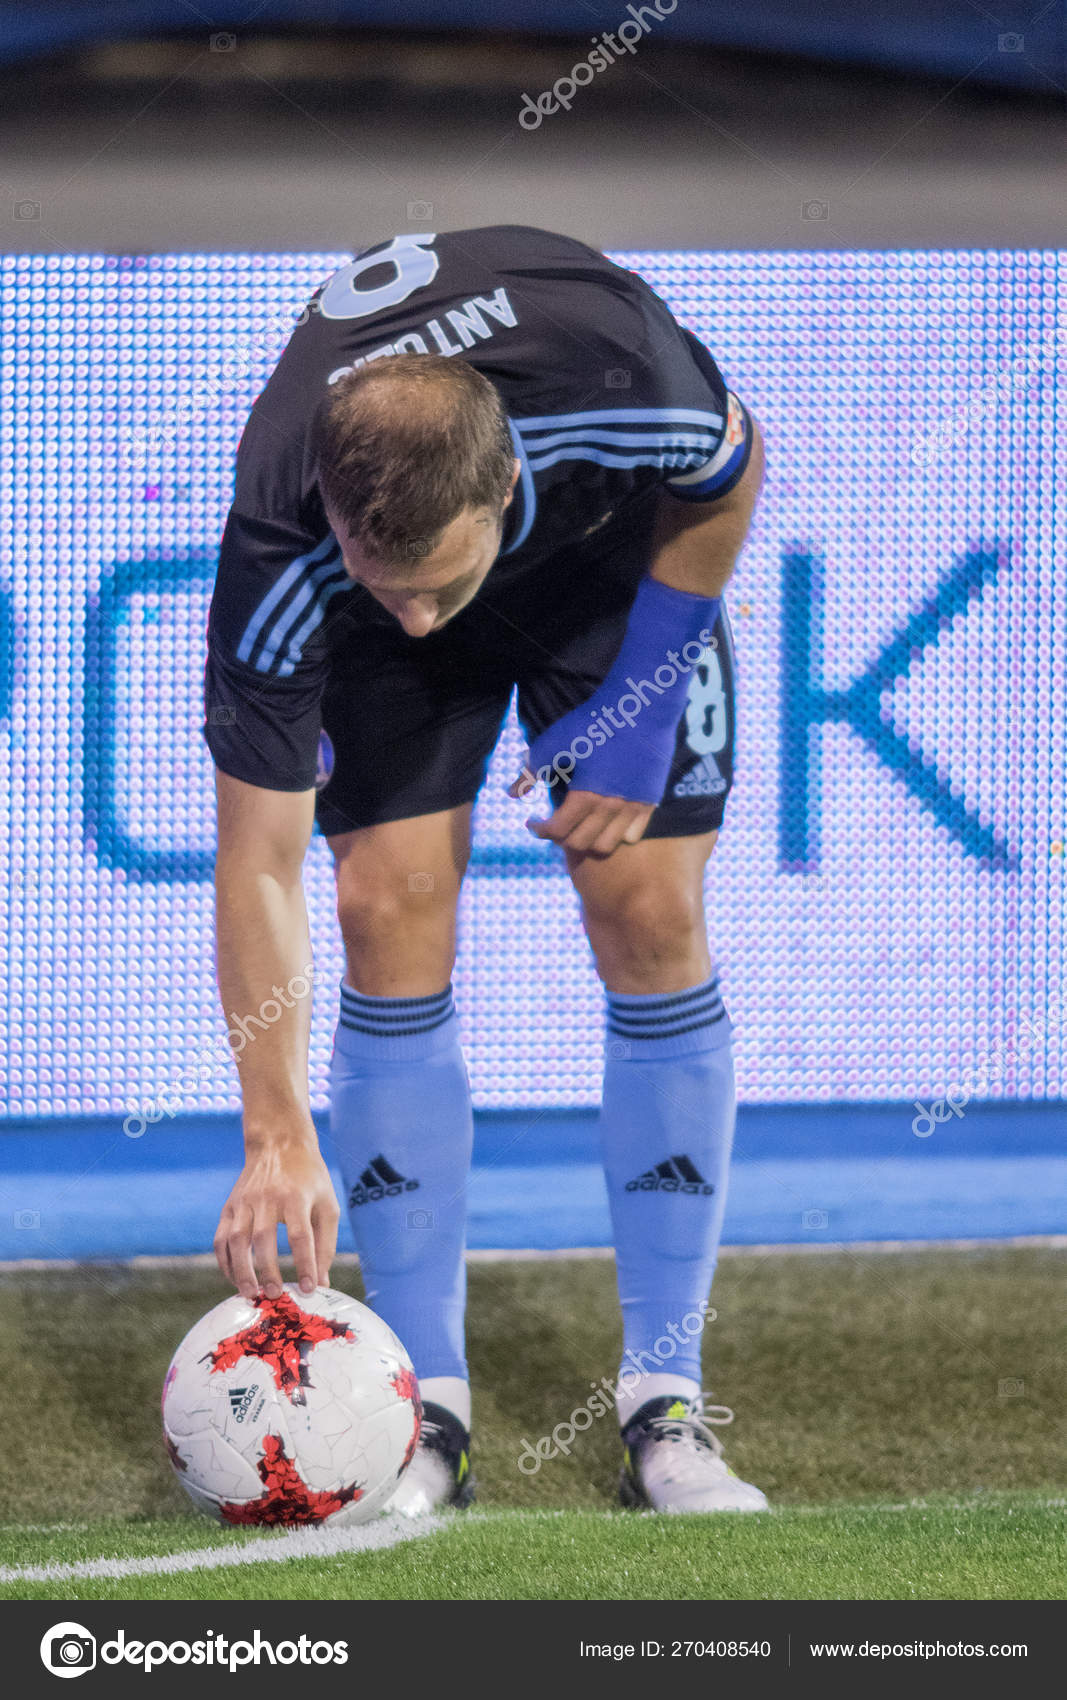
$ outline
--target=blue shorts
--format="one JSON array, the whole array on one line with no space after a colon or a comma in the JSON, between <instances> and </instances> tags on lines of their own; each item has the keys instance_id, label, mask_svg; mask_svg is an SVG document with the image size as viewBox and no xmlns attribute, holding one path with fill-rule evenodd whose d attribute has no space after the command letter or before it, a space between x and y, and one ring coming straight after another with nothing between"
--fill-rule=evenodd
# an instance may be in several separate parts
<instances>
[{"instance_id":1,"label":"blue shorts","mask_svg":"<svg viewBox=\"0 0 1067 1700\"><path fill-rule=\"evenodd\" d=\"M646 502L574 550L509 574L506 557L495 563L477 598L434 635L414 640L377 604L349 653L337 652L323 698L323 727L332 749L332 772L317 794L316 821L325 836L471 804L479 792L516 687L519 719L529 741L597 690L616 657L638 584L649 568L653 510ZM734 656L728 616L723 605L708 648L694 666L667 785L645 835L653 838L698 835L719 828L734 773ZM561 801L566 787L553 786L553 802Z\"/></svg>"}]
</instances>

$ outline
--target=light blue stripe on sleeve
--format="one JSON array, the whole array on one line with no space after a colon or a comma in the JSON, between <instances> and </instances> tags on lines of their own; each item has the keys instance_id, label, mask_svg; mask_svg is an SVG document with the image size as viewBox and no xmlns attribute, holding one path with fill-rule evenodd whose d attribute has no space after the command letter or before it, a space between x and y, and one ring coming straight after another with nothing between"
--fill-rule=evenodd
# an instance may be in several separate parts
<instances>
[{"instance_id":1,"label":"light blue stripe on sleeve","mask_svg":"<svg viewBox=\"0 0 1067 1700\"><path fill-rule=\"evenodd\" d=\"M589 425L680 423L692 426L709 426L720 432L725 421L722 414L682 408L664 408L660 409L603 409L585 412L539 416L517 419L513 422L521 432Z\"/></svg>"},{"instance_id":2,"label":"light blue stripe on sleeve","mask_svg":"<svg viewBox=\"0 0 1067 1700\"><path fill-rule=\"evenodd\" d=\"M514 420L509 419L508 422L516 457L520 461L521 469L519 484L520 499L523 505L518 531L504 553L510 554L519 548L528 536L534 520L536 509L536 490L526 450Z\"/></svg>"},{"instance_id":3,"label":"light blue stripe on sleeve","mask_svg":"<svg viewBox=\"0 0 1067 1700\"><path fill-rule=\"evenodd\" d=\"M253 613L238 648L237 659L243 662L248 662L269 617L305 572L338 547L331 530L313 550L295 559L285 571Z\"/></svg>"},{"instance_id":4,"label":"light blue stripe on sleeve","mask_svg":"<svg viewBox=\"0 0 1067 1700\"><path fill-rule=\"evenodd\" d=\"M355 588L352 580L343 571L339 580L326 582L320 587L313 606L305 621L289 640L286 658L278 667L278 676L283 677L291 676L302 657L302 646L311 632L319 626L325 617L327 605L337 593Z\"/></svg>"},{"instance_id":5,"label":"light blue stripe on sleeve","mask_svg":"<svg viewBox=\"0 0 1067 1700\"><path fill-rule=\"evenodd\" d=\"M313 570L293 593L283 609L263 646L256 664L256 670L263 672L270 671L280 652L283 642L292 632L296 621L309 602L317 601L323 587L336 580L338 588L352 583L344 569L332 560L327 560Z\"/></svg>"},{"instance_id":6,"label":"light blue stripe on sleeve","mask_svg":"<svg viewBox=\"0 0 1067 1700\"><path fill-rule=\"evenodd\" d=\"M545 456L531 457L530 465L533 470L539 471L564 460L584 459L607 467L626 469L644 465L664 467L668 466L685 468L697 466L707 458L705 448L674 454L663 451L644 455L636 454L623 455L581 445L574 445L559 449Z\"/></svg>"},{"instance_id":7,"label":"light blue stripe on sleeve","mask_svg":"<svg viewBox=\"0 0 1067 1700\"><path fill-rule=\"evenodd\" d=\"M597 443L606 446L619 448L660 446L700 448L706 459L713 453L718 441L718 435L709 430L704 431L644 432L609 429L577 428L579 429L532 435L525 445L530 453L539 453L568 442Z\"/></svg>"}]
</instances>

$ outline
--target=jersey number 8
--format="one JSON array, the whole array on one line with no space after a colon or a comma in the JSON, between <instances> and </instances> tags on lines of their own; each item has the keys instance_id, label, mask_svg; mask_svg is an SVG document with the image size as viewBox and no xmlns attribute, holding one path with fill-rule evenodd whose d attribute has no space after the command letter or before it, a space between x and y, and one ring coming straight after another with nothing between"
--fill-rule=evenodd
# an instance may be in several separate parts
<instances>
[{"instance_id":1,"label":"jersey number 8","mask_svg":"<svg viewBox=\"0 0 1067 1700\"><path fill-rule=\"evenodd\" d=\"M435 241L435 233L397 236L389 243L359 256L334 274L324 287L318 303L319 312L326 318L336 320L358 318L398 305L417 289L427 286L434 278L439 268L439 257L428 247ZM395 278L374 288L360 289L357 282L363 273L390 264L395 268Z\"/></svg>"}]
</instances>

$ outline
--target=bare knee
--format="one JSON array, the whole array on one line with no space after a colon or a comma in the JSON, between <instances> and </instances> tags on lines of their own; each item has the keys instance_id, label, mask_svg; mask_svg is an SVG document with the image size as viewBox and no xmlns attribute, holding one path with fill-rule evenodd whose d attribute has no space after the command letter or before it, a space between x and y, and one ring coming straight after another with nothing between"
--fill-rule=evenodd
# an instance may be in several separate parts
<instances>
[{"instance_id":1,"label":"bare knee","mask_svg":"<svg viewBox=\"0 0 1067 1700\"><path fill-rule=\"evenodd\" d=\"M428 996L443 989L451 977L456 951L456 890L444 888L429 874L408 875L404 870L339 871L337 912L345 949L349 983L368 996Z\"/></svg>"},{"instance_id":2,"label":"bare knee","mask_svg":"<svg viewBox=\"0 0 1067 1700\"><path fill-rule=\"evenodd\" d=\"M601 979L612 990L620 992L670 992L695 984L710 971L708 957L702 894L683 882L643 882L614 895L612 901L598 904L587 896L583 903L583 919Z\"/></svg>"},{"instance_id":3,"label":"bare knee","mask_svg":"<svg viewBox=\"0 0 1067 1700\"><path fill-rule=\"evenodd\" d=\"M448 984L454 963L456 939L456 907L469 853L471 808L464 807L357 830L329 839L336 866L338 916L345 947L349 983L367 996L421 997L437 994Z\"/></svg>"}]
</instances>

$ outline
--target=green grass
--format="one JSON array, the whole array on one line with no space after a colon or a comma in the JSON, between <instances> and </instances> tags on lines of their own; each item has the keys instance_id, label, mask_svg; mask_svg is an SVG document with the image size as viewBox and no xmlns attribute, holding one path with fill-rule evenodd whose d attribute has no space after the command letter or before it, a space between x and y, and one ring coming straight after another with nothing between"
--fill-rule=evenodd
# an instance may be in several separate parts
<instances>
[{"instance_id":1,"label":"green grass","mask_svg":"<svg viewBox=\"0 0 1067 1700\"><path fill-rule=\"evenodd\" d=\"M516 1469L522 1440L551 1432L613 1368L619 1334L611 1264L594 1260L472 1267L470 1351L476 1398L475 1464L484 1514L390 1551L124 1582L2 1586L6 1597L204 1597L935 1598L1060 1597L1065 1584L1061 1497L1067 1484L1067 1318L1061 1297L1067 1256L1054 1250L1008 1248L965 1252L852 1253L724 1259L705 1342L705 1384L737 1414L725 1438L733 1468L765 1489L777 1509L771 1518L699 1520L611 1516L619 1446L610 1419L598 1422L532 1479ZM149 1271L99 1267L0 1276L0 1351L18 1373L0 1464L0 1564L22 1564L153 1553L250 1538L191 1517L159 1449L158 1393L172 1349L187 1327L226 1290L207 1270ZM359 1292L350 1270L335 1271L337 1285Z\"/></svg>"},{"instance_id":2,"label":"green grass","mask_svg":"<svg viewBox=\"0 0 1067 1700\"><path fill-rule=\"evenodd\" d=\"M1067 1577L1062 1508L1020 1499L1010 1504L790 1510L759 1517L661 1518L616 1512L487 1512L450 1515L444 1531L384 1551L188 1573L109 1580L10 1584L0 1587L0 1597L28 1599L520 1599L619 1600L876 1599L1062 1599ZM204 1542L204 1528L176 1520L147 1529L136 1525L63 1532L63 1558L138 1555L184 1549ZM35 1541L4 1543L23 1562L41 1561L42 1536ZM264 1539L263 1535L231 1536L235 1545Z\"/></svg>"}]
</instances>

